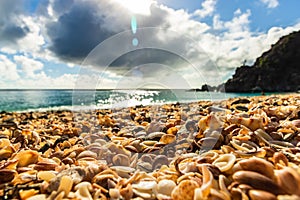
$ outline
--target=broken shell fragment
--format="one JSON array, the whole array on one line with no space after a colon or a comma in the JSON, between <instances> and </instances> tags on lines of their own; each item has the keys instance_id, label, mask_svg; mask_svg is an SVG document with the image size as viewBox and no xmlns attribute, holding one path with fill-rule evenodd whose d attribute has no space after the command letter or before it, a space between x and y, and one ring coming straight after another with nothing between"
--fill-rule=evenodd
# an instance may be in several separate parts
<instances>
[{"instance_id":1,"label":"broken shell fragment","mask_svg":"<svg viewBox=\"0 0 300 200\"><path fill-rule=\"evenodd\" d=\"M213 162L212 164L216 166L220 169L221 172L224 172L230 170L233 166L236 160L236 159L235 155L231 154L224 154L222 155Z\"/></svg>"},{"instance_id":2,"label":"broken shell fragment","mask_svg":"<svg viewBox=\"0 0 300 200\"><path fill-rule=\"evenodd\" d=\"M238 163L240 166L242 170L251 171L259 173L266 176L267 177L271 179L274 179L274 166L269 162L261 158L254 157L249 159L239 161Z\"/></svg>"},{"instance_id":3,"label":"broken shell fragment","mask_svg":"<svg viewBox=\"0 0 300 200\"><path fill-rule=\"evenodd\" d=\"M157 183L154 181L141 181L136 184L132 184L132 186L134 194L140 197L147 199L155 199L157 192Z\"/></svg>"},{"instance_id":4,"label":"broken shell fragment","mask_svg":"<svg viewBox=\"0 0 300 200\"><path fill-rule=\"evenodd\" d=\"M32 196L26 199L27 200L46 200L46 195L44 194L38 194L33 196Z\"/></svg>"},{"instance_id":5,"label":"broken shell fragment","mask_svg":"<svg viewBox=\"0 0 300 200\"><path fill-rule=\"evenodd\" d=\"M17 174L18 173L14 170L8 169L1 169L0 172L0 181L1 185L3 183L11 182L14 179Z\"/></svg>"},{"instance_id":6,"label":"broken shell fragment","mask_svg":"<svg viewBox=\"0 0 300 200\"><path fill-rule=\"evenodd\" d=\"M27 190L20 190L19 193L20 198L23 200L27 199L37 194L38 194L39 191L34 189L31 189Z\"/></svg>"},{"instance_id":7,"label":"broken shell fragment","mask_svg":"<svg viewBox=\"0 0 300 200\"><path fill-rule=\"evenodd\" d=\"M42 180L49 182L50 182L50 180L56 177L55 171L40 171L39 173L38 171L37 177Z\"/></svg>"},{"instance_id":8,"label":"broken shell fragment","mask_svg":"<svg viewBox=\"0 0 300 200\"><path fill-rule=\"evenodd\" d=\"M165 144L169 144L175 141L176 137L175 135L171 134L167 134L163 135L159 141L161 143Z\"/></svg>"},{"instance_id":9,"label":"broken shell fragment","mask_svg":"<svg viewBox=\"0 0 300 200\"><path fill-rule=\"evenodd\" d=\"M190 180L184 180L180 182L179 185L174 188L171 194L172 199L181 200L193 200L194 196L194 193L195 189L199 187L199 185L196 181Z\"/></svg>"},{"instance_id":10,"label":"broken shell fragment","mask_svg":"<svg viewBox=\"0 0 300 200\"><path fill-rule=\"evenodd\" d=\"M284 167L284 168L280 170L276 170L276 176L278 181L278 185L282 188L288 193L286 194L295 194L299 196L300 196L300 177L299 172L295 171L293 168L289 167Z\"/></svg>"},{"instance_id":11,"label":"broken shell fragment","mask_svg":"<svg viewBox=\"0 0 300 200\"><path fill-rule=\"evenodd\" d=\"M118 154L114 156L112 160L113 160L113 164L117 166L128 166L130 165L130 161L128 157L126 155L122 154Z\"/></svg>"},{"instance_id":12,"label":"broken shell fragment","mask_svg":"<svg viewBox=\"0 0 300 200\"><path fill-rule=\"evenodd\" d=\"M175 182L171 180L162 180L160 181L159 182L157 188L158 195L159 194L165 195L167 196L171 196L171 194L173 190L176 186Z\"/></svg>"},{"instance_id":13,"label":"broken shell fragment","mask_svg":"<svg viewBox=\"0 0 300 200\"><path fill-rule=\"evenodd\" d=\"M58 193L59 192L63 191L66 197L68 195L71 190L73 186L73 179L72 181L71 177L67 176L63 176L61 179L60 184L58 189Z\"/></svg>"},{"instance_id":14,"label":"broken shell fragment","mask_svg":"<svg viewBox=\"0 0 300 200\"><path fill-rule=\"evenodd\" d=\"M285 194L286 192L275 182L271 179L267 177L256 172L248 171L238 171L233 174L233 180L239 183L240 184L245 184L250 186L254 188L255 189L261 190L276 194L276 195L281 194Z\"/></svg>"},{"instance_id":15,"label":"broken shell fragment","mask_svg":"<svg viewBox=\"0 0 300 200\"><path fill-rule=\"evenodd\" d=\"M29 150L24 150L26 151L22 151L18 153L15 157L15 159L19 160L18 161L18 167L23 167L27 166L31 164L35 164L38 160L39 155L37 151Z\"/></svg>"},{"instance_id":16,"label":"broken shell fragment","mask_svg":"<svg viewBox=\"0 0 300 200\"><path fill-rule=\"evenodd\" d=\"M87 182L82 182L78 184L77 184L74 189L76 190L75 194L78 199L91 200L93 199L90 192L93 190L91 183Z\"/></svg>"},{"instance_id":17,"label":"broken shell fragment","mask_svg":"<svg viewBox=\"0 0 300 200\"><path fill-rule=\"evenodd\" d=\"M251 199L252 200L262 200L260 199L269 200L277 200L276 196L273 194L272 193L261 190L251 190L249 191L249 195Z\"/></svg>"}]
</instances>

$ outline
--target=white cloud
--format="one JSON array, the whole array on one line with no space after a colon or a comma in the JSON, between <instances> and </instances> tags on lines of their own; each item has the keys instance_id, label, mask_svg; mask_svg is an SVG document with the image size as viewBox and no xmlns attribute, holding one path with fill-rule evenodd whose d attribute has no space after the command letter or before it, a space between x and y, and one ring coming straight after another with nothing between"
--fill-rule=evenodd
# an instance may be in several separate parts
<instances>
[{"instance_id":1,"label":"white cloud","mask_svg":"<svg viewBox=\"0 0 300 200\"><path fill-rule=\"evenodd\" d=\"M17 40L13 43L9 43L3 46L1 49L2 52L9 53L15 52L24 53L29 54L27 53L33 54L31 55L37 54L41 51L43 51L42 47L45 43L44 37L41 33L41 27L44 27L39 22L38 18L35 18L31 16L19 15L15 17L15 19L16 23L27 28L27 33L21 38Z\"/></svg>"},{"instance_id":2,"label":"white cloud","mask_svg":"<svg viewBox=\"0 0 300 200\"><path fill-rule=\"evenodd\" d=\"M26 76L30 78L34 78L35 76L35 72L43 69L44 64L42 62L34 60L34 59L29 58L25 56L14 56L14 60L17 64L21 65L21 67L23 71L26 75Z\"/></svg>"},{"instance_id":3,"label":"white cloud","mask_svg":"<svg viewBox=\"0 0 300 200\"><path fill-rule=\"evenodd\" d=\"M0 88L3 89L63 89L74 89L74 86L76 81L77 75L71 74L64 74L58 77L51 77L47 75L43 72L36 74L34 78L28 78L22 77L22 79L18 79L13 82L7 82L4 84L0 82Z\"/></svg>"},{"instance_id":4,"label":"white cloud","mask_svg":"<svg viewBox=\"0 0 300 200\"><path fill-rule=\"evenodd\" d=\"M0 76L2 80L3 78L5 82L5 80L11 81L19 79L19 75L17 69L17 65L11 61L8 57L2 54L0 54Z\"/></svg>"},{"instance_id":5,"label":"white cloud","mask_svg":"<svg viewBox=\"0 0 300 200\"><path fill-rule=\"evenodd\" d=\"M37 20L39 19L36 19L30 16L22 16L23 23L27 25L29 29L29 33L23 38L18 41L18 46L22 52L30 52L33 54L39 52L44 44L45 44L44 36L41 33L41 27L43 27L42 24L37 23Z\"/></svg>"},{"instance_id":6,"label":"white cloud","mask_svg":"<svg viewBox=\"0 0 300 200\"><path fill-rule=\"evenodd\" d=\"M203 18L209 16L210 16L214 13L216 4L217 2L217 0L204 0L201 5L202 7L202 8L197 10L192 14L195 16L200 16L198 17Z\"/></svg>"},{"instance_id":7,"label":"white cloud","mask_svg":"<svg viewBox=\"0 0 300 200\"><path fill-rule=\"evenodd\" d=\"M259 0L269 8L277 8L275 7L279 6L279 1L277 0Z\"/></svg>"},{"instance_id":8,"label":"white cloud","mask_svg":"<svg viewBox=\"0 0 300 200\"><path fill-rule=\"evenodd\" d=\"M127 1L121 0L115 0L116 2L120 4L134 14L150 15L150 7L153 2L152 0L125 0Z\"/></svg>"},{"instance_id":9,"label":"white cloud","mask_svg":"<svg viewBox=\"0 0 300 200\"><path fill-rule=\"evenodd\" d=\"M251 11L249 10L248 10L244 13L242 13L240 9L238 9L234 12L234 16L230 21L226 21L224 22L220 20L220 16L219 15L215 15L213 19L213 28L218 30L222 29L226 29L229 33L240 33L245 31L249 31L250 20L249 19L251 15Z\"/></svg>"}]
</instances>

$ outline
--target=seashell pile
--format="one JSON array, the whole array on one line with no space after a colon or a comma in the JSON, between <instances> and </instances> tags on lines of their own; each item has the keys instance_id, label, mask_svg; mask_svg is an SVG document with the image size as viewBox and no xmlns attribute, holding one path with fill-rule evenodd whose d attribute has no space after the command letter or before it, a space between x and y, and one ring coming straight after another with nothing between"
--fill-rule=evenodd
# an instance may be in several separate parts
<instances>
[{"instance_id":1,"label":"seashell pile","mask_svg":"<svg viewBox=\"0 0 300 200\"><path fill-rule=\"evenodd\" d=\"M149 199L200 200L204 199L237 200L256 200L260 199L275 200L300 199L300 96L291 94L240 98L234 98L219 102L203 101L191 103L169 104L158 106L138 106L125 108L85 111L58 111L15 113L0 112L0 199L44 200L69 199L77 200L112 199Z\"/></svg>"}]
</instances>

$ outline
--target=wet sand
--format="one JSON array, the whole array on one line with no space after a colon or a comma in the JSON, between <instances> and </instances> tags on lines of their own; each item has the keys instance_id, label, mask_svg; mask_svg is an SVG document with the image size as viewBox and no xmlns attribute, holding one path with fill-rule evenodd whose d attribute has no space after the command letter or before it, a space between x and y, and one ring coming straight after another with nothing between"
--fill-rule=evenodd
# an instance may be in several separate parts
<instances>
[{"instance_id":1,"label":"wet sand","mask_svg":"<svg viewBox=\"0 0 300 200\"><path fill-rule=\"evenodd\" d=\"M127 108L86 111L59 111L16 113L0 112L0 199L146 199L283 199L300 199L300 133L300 95L295 94L275 96L264 96L247 98L241 97L218 102L203 101L194 103L170 104L159 106L139 106Z\"/></svg>"}]
</instances>

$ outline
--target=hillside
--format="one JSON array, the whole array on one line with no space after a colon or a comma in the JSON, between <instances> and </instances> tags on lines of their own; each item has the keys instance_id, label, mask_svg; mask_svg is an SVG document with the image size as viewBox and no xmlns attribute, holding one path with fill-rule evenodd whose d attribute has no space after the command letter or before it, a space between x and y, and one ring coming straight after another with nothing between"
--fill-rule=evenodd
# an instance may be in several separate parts
<instances>
[{"instance_id":1,"label":"hillside","mask_svg":"<svg viewBox=\"0 0 300 200\"><path fill-rule=\"evenodd\" d=\"M279 39L277 43L273 45L269 51L265 52L258 58L256 60L253 66L242 66L237 68L233 77L226 82L225 85L226 92L257 92L261 91L268 92L292 92L300 90L300 31L297 31L290 34Z\"/></svg>"}]
</instances>

